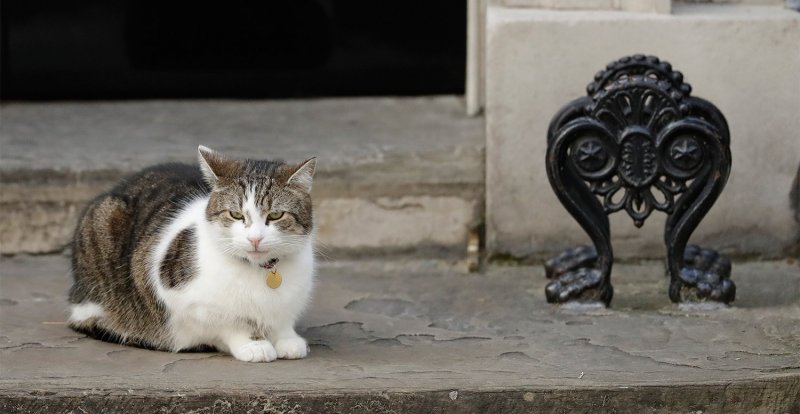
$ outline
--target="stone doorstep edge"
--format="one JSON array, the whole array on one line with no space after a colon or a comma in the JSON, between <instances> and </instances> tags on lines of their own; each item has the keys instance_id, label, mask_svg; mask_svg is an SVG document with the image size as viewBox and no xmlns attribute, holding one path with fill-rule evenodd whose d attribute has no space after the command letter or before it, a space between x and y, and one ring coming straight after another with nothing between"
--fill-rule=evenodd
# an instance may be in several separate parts
<instances>
[{"instance_id":1,"label":"stone doorstep edge","mask_svg":"<svg viewBox=\"0 0 800 414\"><path fill-rule=\"evenodd\" d=\"M78 389L38 390L30 384L26 390L0 390L0 411L10 413L37 412L70 412L74 410L86 410L90 412L110 411L134 408L148 412L164 409L180 412L187 411L236 412L247 409L261 409L271 412L394 412L398 410L410 412L430 412L434 410L445 412L527 412L532 409L569 411L590 409L601 412L693 412L697 410L715 412L765 412L788 413L800 412L800 374L787 374L761 379L691 384L575 387L563 386L484 390L455 389L418 391L368 390L348 390L285 392L258 392L207 390L190 392L173 390L84 390Z\"/></svg>"}]
</instances>

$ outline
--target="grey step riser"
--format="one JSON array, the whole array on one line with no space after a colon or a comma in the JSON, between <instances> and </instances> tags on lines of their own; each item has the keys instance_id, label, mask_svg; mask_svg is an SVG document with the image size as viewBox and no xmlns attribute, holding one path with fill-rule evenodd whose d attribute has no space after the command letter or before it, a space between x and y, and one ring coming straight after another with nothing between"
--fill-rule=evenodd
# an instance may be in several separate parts
<instances>
[{"instance_id":1,"label":"grey step riser","mask_svg":"<svg viewBox=\"0 0 800 414\"><path fill-rule=\"evenodd\" d=\"M322 256L348 257L405 252L434 255L460 256L466 253L467 232L481 222L483 209L482 200L483 187L481 183L394 183L384 184L341 180L342 172L321 172L316 180L314 194L317 247ZM0 210L4 211L0 219L0 254L30 253L49 253L63 250L70 242L75 225L86 204L95 196L111 187L127 174L119 171L101 171L82 173L68 173L47 171L4 173L0 185Z\"/></svg>"}]
</instances>

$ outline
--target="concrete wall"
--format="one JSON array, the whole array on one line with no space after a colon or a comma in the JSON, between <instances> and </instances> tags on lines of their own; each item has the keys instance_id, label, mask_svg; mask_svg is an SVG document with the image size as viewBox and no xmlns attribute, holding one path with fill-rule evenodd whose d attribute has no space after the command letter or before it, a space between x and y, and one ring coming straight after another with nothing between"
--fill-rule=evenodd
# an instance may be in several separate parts
<instances>
[{"instance_id":1,"label":"concrete wall","mask_svg":"<svg viewBox=\"0 0 800 414\"><path fill-rule=\"evenodd\" d=\"M487 11L486 72L487 182L487 248L490 255L546 256L569 245L589 241L553 194L545 174L546 128L553 114L565 103L585 94L585 86L600 68L622 56L636 53L653 54L672 63L694 88L693 94L710 100L720 108L730 123L734 167L727 187L692 239L730 253L780 254L798 240L799 228L789 204L789 193L800 162L800 14L782 7L675 3L672 14L633 13L621 11L560 11L490 5ZM663 256L663 214L655 211L642 229L636 229L625 212L612 215L612 236L617 257Z\"/></svg>"}]
</instances>

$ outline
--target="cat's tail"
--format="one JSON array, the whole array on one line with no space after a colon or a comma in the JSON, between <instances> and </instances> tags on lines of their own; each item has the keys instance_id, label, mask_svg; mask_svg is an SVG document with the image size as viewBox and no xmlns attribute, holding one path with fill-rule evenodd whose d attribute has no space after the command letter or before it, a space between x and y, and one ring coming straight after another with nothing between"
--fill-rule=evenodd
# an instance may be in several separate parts
<instances>
[{"instance_id":1,"label":"cat's tail","mask_svg":"<svg viewBox=\"0 0 800 414\"><path fill-rule=\"evenodd\" d=\"M105 315L105 311L101 305L91 302L84 302L82 303L73 303L70 307L70 316L67 323L69 327L75 331L86 335L92 338L108 342L139 347L147 349L158 349L148 342L134 339L116 333L101 326L101 322Z\"/></svg>"},{"instance_id":2,"label":"cat's tail","mask_svg":"<svg viewBox=\"0 0 800 414\"><path fill-rule=\"evenodd\" d=\"M68 320L69 327L77 331L90 330L97 325L100 320L104 317L105 311L101 305L91 302L79 302L70 305L70 316Z\"/></svg>"},{"instance_id":3,"label":"cat's tail","mask_svg":"<svg viewBox=\"0 0 800 414\"><path fill-rule=\"evenodd\" d=\"M82 303L73 303L70 307L70 316L68 320L68 326L75 331L86 335L90 337L108 342L119 343L121 344L125 342L123 337L103 328L99 324L100 320L104 317L105 311L101 305L91 302L84 302ZM71 300L73 295L71 294Z\"/></svg>"},{"instance_id":4,"label":"cat's tail","mask_svg":"<svg viewBox=\"0 0 800 414\"><path fill-rule=\"evenodd\" d=\"M102 326L102 321L105 312L103 308L98 304L90 302L72 304L70 308L71 313L67 323L70 328L77 332L98 340L129 346L152 350L167 351L172 351L162 346L158 346L148 341L119 334ZM200 345L180 350L182 352L216 352L216 347L209 345Z\"/></svg>"}]
</instances>

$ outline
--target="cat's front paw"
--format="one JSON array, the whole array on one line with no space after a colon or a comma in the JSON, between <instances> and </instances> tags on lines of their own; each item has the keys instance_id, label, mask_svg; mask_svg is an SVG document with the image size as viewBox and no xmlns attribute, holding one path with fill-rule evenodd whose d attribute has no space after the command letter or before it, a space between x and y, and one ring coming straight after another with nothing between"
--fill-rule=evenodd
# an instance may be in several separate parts
<instances>
[{"instance_id":1,"label":"cat's front paw","mask_svg":"<svg viewBox=\"0 0 800 414\"><path fill-rule=\"evenodd\" d=\"M255 341L249 342L232 350L233 357L240 361L251 362L270 362L276 360L278 355L274 346L267 340L259 340Z\"/></svg>"},{"instance_id":2,"label":"cat's front paw","mask_svg":"<svg viewBox=\"0 0 800 414\"><path fill-rule=\"evenodd\" d=\"M291 338L281 339L276 342L275 347L278 357L282 359L296 359L305 358L308 353L308 346L306 340L298 336L297 337Z\"/></svg>"}]
</instances>

